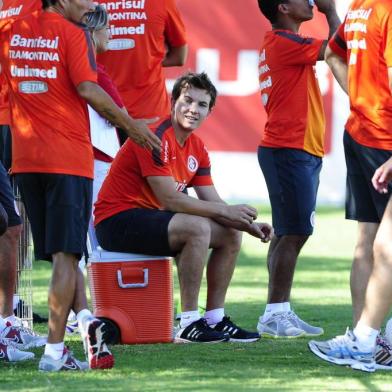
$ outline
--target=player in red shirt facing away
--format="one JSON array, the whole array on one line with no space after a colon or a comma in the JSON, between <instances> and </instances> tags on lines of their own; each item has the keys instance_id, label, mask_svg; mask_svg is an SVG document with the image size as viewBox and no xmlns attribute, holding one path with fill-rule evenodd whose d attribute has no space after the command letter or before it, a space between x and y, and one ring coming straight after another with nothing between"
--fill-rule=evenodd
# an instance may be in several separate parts
<instances>
[{"instance_id":1,"label":"player in red shirt facing away","mask_svg":"<svg viewBox=\"0 0 392 392\"><path fill-rule=\"evenodd\" d=\"M134 120L121 110L98 85L94 52L90 35L80 23L85 15L95 5L89 0L43 0L44 11L17 21L2 30L0 44L0 60L7 83L11 112L12 150L12 171L21 194L32 229L35 259L52 261L52 276L49 289L49 311L48 340L39 364L40 371L81 370L88 368L111 368L115 360L105 344L105 326L103 322L93 317L88 309L83 277L78 267L78 261L85 248L88 224L91 216L91 201L93 170L93 154L89 132L89 126L86 102L109 121L125 130L131 138L144 147L160 149L160 141L148 128L145 121ZM64 345L65 323L71 307L76 312L79 324L86 332L83 336L89 364L78 361ZM42 107L51 109L42 114Z\"/></svg>"},{"instance_id":2,"label":"player in red shirt facing away","mask_svg":"<svg viewBox=\"0 0 392 392\"><path fill-rule=\"evenodd\" d=\"M15 207L14 197L7 172L11 164L11 141L9 125L10 121L10 110L8 101L7 86L0 66L0 195L0 203L4 209L6 220L5 233L0 236L0 361L10 361L14 362L34 357L33 353L19 351L20 348L25 348L45 345L47 339L38 336L32 331L20 325L20 320L14 316L13 307L13 301L17 275L17 264L18 244L22 227L19 213ZM34 12L37 12L43 8L40 0L2 0L0 4L0 31L7 25Z\"/></svg>"},{"instance_id":3,"label":"player in red shirt facing away","mask_svg":"<svg viewBox=\"0 0 392 392\"><path fill-rule=\"evenodd\" d=\"M226 292L230 283L241 244L241 231L245 231L267 242L272 234L272 228L267 224L254 222L258 212L248 205L227 205L220 197L213 184L208 153L202 141L195 133L209 114L215 103L216 91L206 74L188 73L178 79L173 87L171 116L160 122L155 131L162 141L162 152L144 150L129 139L117 155L99 193L94 212L97 238L103 248L112 251L143 253L153 255L171 255L176 257L179 278L182 310L180 325L174 340L183 343L191 342L208 343L224 341L252 342L259 339L258 332L248 332L237 326L225 315L224 308ZM205 316L201 319L198 309L198 297L205 264L207 264L207 280L208 290ZM193 187L198 198L189 197L185 192L188 187ZM208 258L209 248L213 249Z\"/></svg>"},{"instance_id":4,"label":"player in red shirt facing away","mask_svg":"<svg viewBox=\"0 0 392 392\"><path fill-rule=\"evenodd\" d=\"M165 117L170 111L170 102L165 83L164 67L182 66L185 62L187 54L185 27L176 5L176 0L147 0L124 1L98 0L98 2L109 13L111 39L110 39L108 52L98 54L97 61L104 65L119 91L128 112L133 118L140 118Z\"/></svg>"},{"instance_id":5,"label":"player in red shirt facing away","mask_svg":"<svg viewBox=\"0 0 392 392\"><path fill-rule=\"evenodd\" d=\"M353 309L353 331L347 330L345 334L323 342L311 341L308 348L320 358L339 365L351 365L352 368L370 372L380 369L392 370L392 348L380 333L381 325L390 310L392 303L392 186L389 182L391 178L392 148L392 2L388 0L353 0L345 19L330 42L326 51L326 60L337 80L349 97L350 103L350 115L346 123L343 141L347 170L346 218L358 221L358 233L351 271L350 283Z\"/></svg>"},{"instance_id":6,"label":"player in red shirt facing away","mask_svg":"<svg viewBox=\"0 0 392 392\"><path fill-rule=\"evenodd\" d=\"M258 150L259 163L265 178L271 203L273 224L275 235L270 244L267 263L269 274L269 287L267 304L263 315L259 317L258 330L262 336L276 338L294 338L302 336L317 336L323 333L323 328L312 326L300 319L291 309L290 296L296 263L300 252L309 237L313 233L317 192L324 148L325 121L321 95L314 68L317 61L323 60L327 41L301 36L298 31L302 23L313 18L313 0L258 0L259 8L272 25L272 31L266 32L260 52L259 73L261 98L268 117ZM325 14L329 27L330 37L338 27L339 21L333 0L315 0L318 10Z\"/></svg>"}]
</instances>

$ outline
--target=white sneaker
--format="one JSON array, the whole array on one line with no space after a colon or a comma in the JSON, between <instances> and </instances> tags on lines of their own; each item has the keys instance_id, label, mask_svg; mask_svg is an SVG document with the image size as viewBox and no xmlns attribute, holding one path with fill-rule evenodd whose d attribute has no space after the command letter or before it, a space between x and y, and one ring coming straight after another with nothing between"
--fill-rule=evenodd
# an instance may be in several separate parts
<instances>
[{"instance_id":1,"label":"white sneaker","mask_svg":"<svg viewBox=\"0 0 392 392\"><path fill-rule=\"evenodd\" d=\"M375 355L376 366L375 364L376 369L387 370L391 371L392 369L392 348L388 341L383 336L379 335L377 338L376 343L376 348Z\"/></svg>"},{"instance_id":2,"label":"white sneaker","mask_svg":"<svg viewBox=\"0 0 392 392\"><path fill-rule=\"evenodd\" d=\"M312 337L319 336L324 334L324 332L323 328L310 325L303 320L298 317L294 312L295 311L288 311L288 316L293 325L298 328L304 331L305 332L305 336Z\"/></svg>"},{"instance_id":3,"label":"white sneaker","mask_svg":"<svg viewBox=\"0 0 392 392\"><path fill-rule=\"evenodd\" d=\"M310 341L308 344L309 349L317 356L325 361L339 365L349 365L352 369L365 371L368 372L372 372L376 371L374 353L368 350L364 350L359 347L357 339L353 333L347 328L345 335L338 336L332 339L324 341Z\"/></svg>"},{"instance_id":4,"label":"white sneaker","mask_svg":"<svg viewBox=\"0 0 392 392\"><path fill-rule=\"evenodd\" d=\"M260 336L270 338L297 338L305 336L305 331L293 325L291 318L289 316L288 312L279 312L271 314L267 321L263 322L262 320L262 316L260 317L258 322L257 329L260 334Z\"/></svg>"},{"instance_id":5,"label":"white sneaker","mask_svg":"<svg viewBox=\"0 0 392 392\"><path fill-rule=\"evenodd\" d=\"M40 347L45 345L47 341L47 337L37 335L35 332L28 328L22 326L14 325L7 323L7 327L0 333L0 338L10 343L14 346L19 349L26 349L34 347Z\"/></svg>"},{"instance_id":6,"label":"white sneaker","mask_svg":"<svg viewBox=\"0 0 392 392\"><path fill-rule=\"evenodd\" d=\"M63 356L58 360L53 359L51 356L44 354L41 358L39 364L39 370L43 372L73 371L81 371L88 370L88 363L77 360L69 349L65 347L64 349Z\"/></svg>"},{"instance_id":7,"label":"white sneaker","mask_svg":"<svg viewBox=\"0 0 392 392\"><path fill-rule=\"evenodd\" d=\"M4 361L7 362L18 362L28 360L34 358L34 353L30 352L21 351L5 340L4 339L0 339L0 362Z\"/></svg>"},{"instance_id":8,"label":"white sneaker","mask_svg":"<svg viewBox=\"0 0 392 392\"><path fill-rule=\"evenodd\" d=\"M80 328L79 327L90 369L111 369L114 365L114 358L105 341L105 337L106 333L105 328L105 323L94 317L90 317Z\"/></svg>"}]
</instances>

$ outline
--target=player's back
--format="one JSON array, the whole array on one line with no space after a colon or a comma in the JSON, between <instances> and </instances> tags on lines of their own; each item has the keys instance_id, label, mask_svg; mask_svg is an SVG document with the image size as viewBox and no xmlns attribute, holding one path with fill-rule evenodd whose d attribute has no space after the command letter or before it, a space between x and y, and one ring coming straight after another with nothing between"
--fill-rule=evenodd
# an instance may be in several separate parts
<instances>
[{"instance_id":1,"label":"player's back","mask_svg":"<svg viewBox=\"0 0 392 392\"><path fill-rule=\"evenodd\" d=\"M359 143L373 147L392 150L392 98L388 80L388 67L392 67L392 2L388 0L356 0L351 5L345 20L344 29L345 42L347 49L347 60L349 67L349 90L351 114L346 127L350 133Z\"/></svg>"},{"instance_id":2,"label":"player's back","mask_svg":"<svg viewBox=\"0 0 392 392\"><path fill-rule=\"evenodd\" d=\"M98 55L97 60L104 65L118 88L127 109L131 115L140 118L152 117L156 115L163 117L169 114L169 102L165 86L165 80L162 66L162 62L166 52L166 43L170 46L181 46L185 43L183 23L178 13L174 0L148 0L118 1L100 0L98 1L109 13L111 38L109 44L109 50L105 53Z\"/></svg>"},{"instance_id":3,"label":"player's back","mask_svg":"<svg viewBox=\"0 0 392 392\"><path fill-rule=\"evenodd\" d=\"M41 10L42 6L41 0L2 0L2 7L0 7L0 30L8 24L13 21L24 17L34 12ZM6 84L3 76L0 72L0 124L9 124L10 120L9 115L9 110L8 97L7 95Z\"/></svg>"},{"instance_id":4,"label":"player's back","mask_svg":"<svg viewBox=\"0 0 392 392\"><path fill-rule=\"evenodd\" d=\"M76 86L84 80L96 81L95 64L94 55L88 33L55 12L42 12L14 22L7 33L3 44L5 56L4 63L4 73L8 83L11 111L11 121L13 136L13 172L27 172L36 171L47 172L55 169L64 174L73 174L92 177L92 151L89 136L89 129L86 104L77 93ZM90 51L88 60L88 47Z\"/></svg>"},{"instance_id":5,"label":"player's back","mask_svg":"<svg viewBox=\"0 0 392 392\"><path fill-rule=\"evenodd\" d=\"M259 76L261 99L268 115L268 118L260 145L267 147L281 147L301 149L317 156L322 156L324 152L324 141L325 121L321 95L314 69L323 40L304 37L288 30L273 30L265 34L264 41L260 51L259 64Z\"/></svg>"}]
</instances>

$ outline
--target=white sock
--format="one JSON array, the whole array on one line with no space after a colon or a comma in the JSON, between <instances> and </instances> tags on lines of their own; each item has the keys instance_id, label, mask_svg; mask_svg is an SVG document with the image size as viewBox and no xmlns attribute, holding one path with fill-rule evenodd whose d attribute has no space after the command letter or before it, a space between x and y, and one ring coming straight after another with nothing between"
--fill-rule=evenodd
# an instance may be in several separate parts
<instances>
[{"instance_id":1,"label":"white sock","mask_svg":"<svg viewBox=\"0 0 392 392\"><path fill-rule=\"evenodd\" d=\"M198 310L195 310L193 311L182 312L181 314L180 327L183 328L187 327L189 325L195 321L199 320L201 318Z\"/></svg>"},{"instance_id":2,"label":"white sock","mask_svg":"<svg viewBox=\"0 0 392 392\"><path fill-rule=\"evenodd\" d=\"M84 309L82 310L76 314L76 318L78 322L78 326L84 331L86 328L86 322L93 317L94 317L89 309Z\"/></svg>"},{"instance_id":3,"label":"white sock","mask_svg":"<svg viewBox=\"0 0 392 392\"><path fill-rule=\"evenodd\" d=\"M272 314L285 311L284 310L283 305L285 303L270 303L266 305L266 306L264 314L262 318L262 322L266 322L272 315Z\"/></svg>"},{"instance_id":4,"label":"white sock","mask_svg":"<svg viewBox=\"0 0 392 392\"><path fill-rule=\"evenodd\" d=\"M291 311L291 307L290 302L284 302L283 304L282 302L283 307L283 311L285 312L289 312Z\"/></svg>"},{"instance_id":5,"label":"white sock","mask_svg":"<svg viewBox=\"0 0 392 392\"><path fill-rule=\"evenodd\" d=\"M5 322L7 323L7 322L11 324L12 325L18 324L17 323L17 321L15 315L10 315L12 316L9 316L5 318L4 319Z\"/></svg>"},{"instance_id":6,"label":"white sock","mask_svg":"<svg viewBox=\"0 0 392 392\"><path fill-rule=\"evenodd\" d=\"M372 352L375 348L376 344L376 340L379 333L379 330L374 329L370 327L359 322L358 322L356 327L354 328L353 332L356 337L358 340L359 345L364 349L368 349Z\"/></svg>"},{"instance_id":7,"label":"white sock","mask_svg":"<svg viewBox=\"0 0 392 392\"><path fill-rule=\"evenodd\" d=\"M214 325L218 323L222 320L225 315L224 310L224 308L216 308L218 309L209 310L205 312L204 317L207 321L208 325Z\"/></svg>"},{"instance_id":8,"label":"white sock","mask_svg":"<svg viewBox=\"0 0 392 392\"><path fill-rule=\"evenodd\" d=\"M45 348L44 354L47 355L51 356L54 360L58 360L62 358L64 349L64 342L62 342L53 344L46 343Z\"/></svg>"},{"instance_id":9,"label":"white sock","mask_svg":"<svg viewBox=\"0 0 392 392\"><path fill-rule=\"evenodd\" d=\"M7 327L6 325L6 321L0 316L0 332L1 332Z\"/></svg>"}]
</instances>

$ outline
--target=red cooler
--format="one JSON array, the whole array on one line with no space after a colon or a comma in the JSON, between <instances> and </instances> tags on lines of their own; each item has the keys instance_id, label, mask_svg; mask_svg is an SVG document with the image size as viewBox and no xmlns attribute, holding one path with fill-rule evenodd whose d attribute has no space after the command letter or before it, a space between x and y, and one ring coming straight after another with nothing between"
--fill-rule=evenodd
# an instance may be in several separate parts
<instances>
[{"instance_id":1,"label":"red cooler","mask_svg":"<svg viewBox=\"0 0 392 392\"><path fill-rule=\"evenodd\" d=\"M116 324L120 331L120 341L124 344L157 343L171 342L173 331L173 283L171 259L166 257L158 257L135 254L107 252L98 247L91 254L88 267L88 274L94 314L98 317L107 319Z\"/></svg>"}]
</instances>

